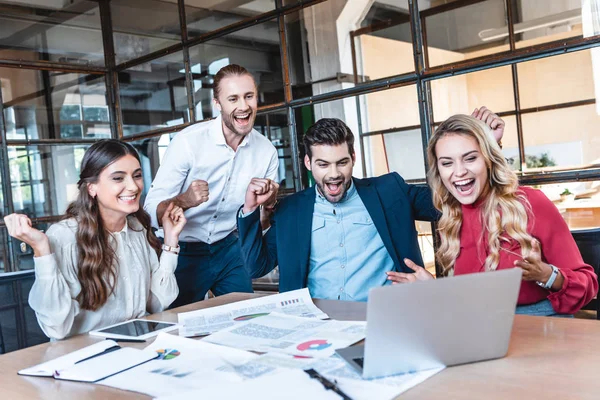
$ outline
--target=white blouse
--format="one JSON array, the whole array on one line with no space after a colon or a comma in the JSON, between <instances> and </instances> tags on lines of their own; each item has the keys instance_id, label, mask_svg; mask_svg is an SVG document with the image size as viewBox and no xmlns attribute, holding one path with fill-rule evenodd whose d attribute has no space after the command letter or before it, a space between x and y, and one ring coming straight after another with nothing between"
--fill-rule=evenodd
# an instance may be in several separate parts
<instances>
[{"instance_id":1,"label":"white blouse","mask_svg":"<svg viewBox=\"0 0 600 400\"><path fill-rule=\"evenodd\" d=\"M64 220L51 226L47 232L53 254L34 258L35 268L35 281L29 294L29 304L35 312L39 325L49 338L59 339L135 318L143 317L147 312L154 313L162 311L174 301L179 291L174 273L177 265L178 256L174 253L163 251L159 262L156 253L147 240L145 230L136 218L130 217L122 231L110 234L109 241L116 248L117 266L117 280L114 291L103 306L95 311L81 309L76 299L81 290L77 274L78 253L76 239L77 222L73 219Z\"/></svg>"}]
</instances>

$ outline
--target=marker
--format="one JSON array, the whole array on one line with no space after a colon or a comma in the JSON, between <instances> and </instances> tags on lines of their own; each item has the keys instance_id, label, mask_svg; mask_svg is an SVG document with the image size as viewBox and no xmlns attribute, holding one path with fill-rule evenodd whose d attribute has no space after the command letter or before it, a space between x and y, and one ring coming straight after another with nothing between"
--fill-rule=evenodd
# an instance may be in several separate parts
<instances>
[{"instance_id":1,"label":"marker","mask_svg":"<svg viewBox=\"0 0 600 400\"><path fill-rule=\"evenodd\" d=\"M143 343L147 341L144 339L135 339L117 338L106 338L106 340L112 340L116 342L120 342L137 343Z\"/></svg>"}]
</instances>

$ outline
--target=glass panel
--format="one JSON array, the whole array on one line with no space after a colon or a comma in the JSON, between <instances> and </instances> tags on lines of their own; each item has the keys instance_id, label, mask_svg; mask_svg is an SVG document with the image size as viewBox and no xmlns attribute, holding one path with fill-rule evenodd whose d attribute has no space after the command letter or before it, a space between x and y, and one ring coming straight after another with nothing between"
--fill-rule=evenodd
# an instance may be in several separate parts
<instances>
[{"instance_id":1,"label":"glass panel","mask_svg":"<svg viewBox=\"0 0 600 400\"><path fill-rule=\"evenodd\" d=\"M121 107L123 119L123 135L128 136L155 129L182 124L189 120L183 56L183 52L179 52L127 69L119 74Z\"/></svg>"},{"instance_id":2,"label":"glass panel","mask_svg":"<svg viewBox=\"0 0 600 400\"><path fill-rule=\"evenodd\" d=\"M527 166L527 170L554 170L577 167L588 167L600 163L600 141L597 140L600 123L600 117L597 112L595 105L587 105L575 107L523 114L522 118L523 126L523 133Z\"/></svg>"},{"instance_id":3,"label":"glass panel","mask_svg":"<svg viewBox=\"0 0 600 400\"><path fill-rule=\"evenodd\" d=\"M294 98L302 98L342 89L353 85L353 70L349 42L342 44L338 43L338 37L349 41L351 31L356 29L356 25L350 23L337 25L337 21L348 1L342 0L333 2L325 2L285 15L286 32L289 52L290 76ZM354 9L352 14L359 18L361 9ZM366 13L367 2L361 2L359 7L363 8Z\"/></svg>"},{"instance_id":4,"label":"glass panel","mask_svg":"<svg viewBox=\"0 0 600 400\"><path fill-rule=\"evenodd\" d=\"M8 139L34 140L39 139L106 138L111 137L108 107L106 100L106 87L104 77L97 75L89 75L21 69L0 68L0 83L4 105L4 114Z\"/></svg>"},{"instance_id":5,"label":"glass panel","mask_svg":"<svg viewBox=\"0 0 600 400\"><path fill-rule=\"evenodd\" d=\"M582 0L556 0L552 1L538 0L516 0L515 28L514 26L515 34L516 47L520 48L573 37L582 36Z\"/></svg>"},{"instance_id":6,"label":"glass panel","mask_svg":"<svg viewBox=\"0 0 600 400\"><path fill-rule=\"evenodd\" d=\"M514 96L511 67L506 66L431 81L431 91L434 119L438 124L454 114L471 114L475 108L485 106L496 113L515 110Z\"/></svg>"},{"instance_id":7,"label":"glass panel","mask_svg":"<svg viewBox=\"0 0 600 400\"><path fill-rule=\"evenodd\" d=\"M419 151L422 147L422 141L421 128L397 132L383 135L383 142L389 171L397 172L406 180L410 180L425 179L425 171L423 151Z\"/></svg>"},{"instance_id":8,"label":"glass panel","mask_svg":"<svg viewBox=\"0 0 600 400\"><path fill-rule=\"evenodd\" d=\"M366 109L360 111L365 111L362 116L363 122L363 133L393 128L397 128L421 124L420 123L416 85L410 85L393 89L381 91L360 96L361 102L364 102Z\"/></svg>"},{"instance_id":9,"label":"glass panel","mask_svg":"<svg viewBox=\"0 0 600 400\"><path fill-rule=\"evenodd\" d=\"M111 0L110 3L113 28L113 38L117 64L140 57L181 42L181 31L177 1L146 0L142 1L136 0Z\"/></svg>"},{"instance_id":10,"label":"glass panel","mask_svg":"<svg viewBox=\"0 0 600 400\"><path fill-rule=\"evenodd\" d=\"M246 68L254 77L258 86L259 96L259 105L267 105L284 101L283 82L279 42L279 32L277 20L271 20L264 23L241 30L225 36L190 48L190 63L194 81L194 98L197 121L217 116L218 112L213 103L213 78L220 69L229 64L238 64Z\"/></svg>"},{"instance_id":11,"label":"glass panel","mask_svg":"<svg viewBox=\"0 0 600 400\"><path fill-rule=\"evenodd\" d=\"M16 307L15 309L11 309L0 311L0 321L2 321L2 327L1 325L2 332L0 347L3 345L5 352L9 353L7 352L18 350L18 344L17 337L18 339L17 328L17 320Z\"/></svg>"},{"instance_id":12,"label":"glass panel","mask_svg":"<svg viewBox=\"0 0 600 400\"><path fill-rule=\"evenodd\" d=\"M359 75L358 82L363 82L414 71L414 63L412 41L408 10L392 7L387 4L375 2L370 9L367 15L361 24L361 29L371 29L371 32L355 37L357 71Z\"/></svg>"},{"instance_id":13,"label":"glass panel","mask_svg":"<svg viewBox=\"0 0 600 400\"><path fill-rule=\"evenodd\" d=\"M47 1L43 2L19 1L20 4L4 4L0 6L0 58L34 61L40 60L76 64L83 67L90 65L97 66L104 66L103 42L100 26L100 13L97 1L72 0L73 1Z\"/></svg>"},{"instance_id":14,"label":"glass panel","mask_svg":"<svg viewBox=\"0 0 600 400\"><path fill-rule=\"evenodd\" d=\"M293 168L292 164L291 139L290 139L288 118L286 109L268 114L262 114L257 116L254 128L260 133L269 138L278 151L279 159L279 171L280 195L295 193Z\"/></svg>"},{"instance_id":15,"label":"glass panel","mask_svg":"<svg viewBox=\"0 0 600 400\"><path fill-rule=\"evenodd\" d=\"M590 49L541 59L518 64L520 103L523 109L583 100L595 99L594 86L594 64L592 60L592 55Z\"/></svg>"},{"instance_id":16,"label":"glass panel","mask_svg":"<svg viewBox=\"0 0 600 400\"><path fill-rule=\"evenodd\" d=\"M37 146L8 146L8 152L13 202L15 212L26 214L32 217L39 217L63 214L68 204L76 198L78 192L76 184L79 179L80 164L84 154L89 145L63 145L59 146L39 145Z\"/></svg>"},{"instance_id":17,"label":"glass panel","mask_svg":"<svg viewBox=\"0 0 600 400\"><path fill-rule=\"evenodd\" d=\"M160 165L160 162L171 140L177 133L171 133L135 141L128 142L135 147L140 156L144 185L144 190L139 203L143 205L145 197L149 190L153 180Z\"/></svg>"},{"instance_id":18,"label":"glass panel","mask_svg":"<svg viewBox=\"0 0 600 400\"><path fill-rule=\"evenodd\" d=\"M253 17L263 13L269 12L275 8L275 0L269 0L241 1L234 2L227 0L185 0L185 4L186 18L189 38L196 37L206 33L238 22L247 18Z\"/></svg>"},{"instance_id":19,"label":"glass panel","mask_svg":"<svg viewBox=\"0 0 600 400\"><path fill-rule=\"evenodd\" d=\"M505 35L489 34L498 31L507 32L507 19L504 0L488 0L448 10L444 6L437 10L433 7L421 13L424 17L422 26L427 46L427 56L429 66L434 66L457 62L509 50L508 40Z\"/></svg>"},{"instance_id":20,"label":"glass panel","mask_svg":"<svg viewBox=\"0 0 600 400\"><path fill-rule=\"evenodd\" d=\"M10 253L8 245L9 236L5 227L0 227L0 274L4 272L8 272L11 270L10 257ZM1 297L0 299L0 304L6 304Z\"/></svg>"},{"instance_id":21,"label":"glass panel","mask_svg":"<svg viewBox=\"0 0 600 400\"><path fill-rule=\"evenodd\" d=\"M587 182L566 182L538 185L533 185L532 187L542 190L550 200L554 202L571 230L576 230L596 228L600 227L600 181L589 181Z\"/></svg>"}]
</instances>

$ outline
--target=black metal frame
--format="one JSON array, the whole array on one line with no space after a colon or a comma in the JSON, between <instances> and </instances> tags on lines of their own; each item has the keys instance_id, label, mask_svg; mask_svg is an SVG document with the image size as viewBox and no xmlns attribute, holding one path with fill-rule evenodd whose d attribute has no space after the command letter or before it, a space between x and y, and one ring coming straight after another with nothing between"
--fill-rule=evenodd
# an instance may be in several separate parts
<instances>
[{"instance_id":1,"label":"black metal frame","mask_svg":"<svg viewBox=\"0 0 600 400\"><path fill-rule=\"evenodd\" d=\"M194 107L193 77L189 59L189 49L194 46L264 22L276 19L279 27L281 61L284 85L284 102L258 107L261 114L282 111L287 111L293 164L294 187L298 190L303 188L300 151L296 129L295 109L305 106L356 96L359 126L361 117L358 96L388 89L410 85L416 86L421 124L417 126L394 128L378 132L358 132L361 143L365 137L408 129L421 129L423 152L435 125L432 107L430 81L437 79L507 65L513 69L513 81L516 109L500 115L515 115L519 121L522 114L558 108L594 104L595 99L527 109L520 109L516 64L546 57L600 46L600 36L589 38L576 37L519 49L515 48L514 17L515 13L513 0L505 0L508 16L510 51L429 68L425 18L430 15L477 3L484 0L460 0L419 12L417 1L409 0L409 16L358 29L351 33L351 48L356 61L355 37L402 23L410 23L415 71L366 82L359 82L355 61L353 70L356 86L345 89L302 98L293 98L289 62L285 15L322 3L327 0L306 0L292 1L276 0L276 9L258 16L250 17L233 24L193 38L188 37L185 7L185 0L178 0L177 4L181 29L181 42L138 58L116 65L110 5L110 0L94 0L99 4L105 63L104 67L74 65L47 61L35 61L0 59L0 67L33 69L37 70L71 72L104 76L106 84L106 93L110 116L111 136L131 142L181 130L185 127L197 122ZM179 51L183 52L189 121L182 124L123 137L123 117L120 106L118 74L128 68L145 63ZM7 140L3 114L3 103L0 93L0 160L4 166L2 189L5 201L4 213L13 212L12 193L8 171L8 146L23 145L55 145L92 143L96 140L73 139ZM521 172L521 183L529 184L600 179L600 169L593 168L548 173L538 172ZM34 218L33 223L53 221L61 216ZM522 129L518 123L520 147L522 152ZM364 148L360 145L363 159L365 159Z\"/></svg>"}]
</instances>

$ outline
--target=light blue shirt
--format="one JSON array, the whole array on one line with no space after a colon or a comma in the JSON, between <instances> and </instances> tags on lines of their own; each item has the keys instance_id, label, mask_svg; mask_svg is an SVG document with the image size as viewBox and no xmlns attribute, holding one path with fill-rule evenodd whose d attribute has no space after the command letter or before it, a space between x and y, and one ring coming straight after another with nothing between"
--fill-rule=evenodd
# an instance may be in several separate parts
<instances>
[{"instance_id":1,"label":"light blue shirt","mask_svg":"<svg viewBox=\"0 0 600 400\"><path fill-rule=\"evenodd\" d=\"M352 183L345 196L340 202L334 204L329 202L317 190L312 225L311 247L308 278L308 288L313 298L346 300L353 301L367 301L369 289L390 284L385 273L394 269L394 264L363 202L357 192L355 185Z\"/></svg>"}]
</instances>

